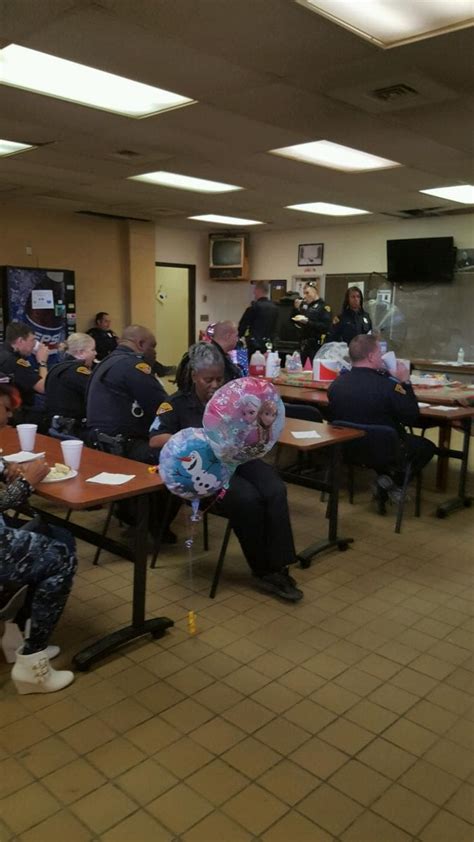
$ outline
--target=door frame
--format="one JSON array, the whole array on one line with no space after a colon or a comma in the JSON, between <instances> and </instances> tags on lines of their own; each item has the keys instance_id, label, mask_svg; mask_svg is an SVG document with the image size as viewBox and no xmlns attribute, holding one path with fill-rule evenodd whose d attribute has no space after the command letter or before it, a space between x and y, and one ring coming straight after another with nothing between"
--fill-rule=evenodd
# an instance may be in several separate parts
<instances>
[{"instance_id":1,"label":"door frame","mask_svg":"<svg viewBox=\"0 0 474 842\"><path fill-rule=\"evenodd\" d=\"M172 268L182 268L188 270L188 347L195 343L196 329L196 266L193 264L188 264L169 262L155 261L155 267Z\"/></svg>"}]
</instances>

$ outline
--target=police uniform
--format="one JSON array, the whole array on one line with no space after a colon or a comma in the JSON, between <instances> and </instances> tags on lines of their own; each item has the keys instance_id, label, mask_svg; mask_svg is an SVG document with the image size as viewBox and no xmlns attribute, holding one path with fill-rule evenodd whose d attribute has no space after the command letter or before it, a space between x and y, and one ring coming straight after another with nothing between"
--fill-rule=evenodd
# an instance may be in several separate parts
<instances>
[{"instance_id":1,"label":"police uniform","mask_svg":"<svg viewBox=\"0 0 474 842\"><path fill-rule=\"evenodd\" d=\"M29 421L37 423L41 420L43 413L41 410L35 408L36 398L35 386L42 379L39 374L37 367L33 365L29 360L16 351L9 344L4 343L0 351L0 370L6 374L12 376L14 385L18 388L22 401L22 405L20 409L15 412L15 423L25 422Z\"/></svg>"},{"instance_id":2,"label":"police uniform","mask_svg":"<svg viewBox=\"0 0 474 842\"><path fill-rule=\"evenodd\" d=\"M417 399L409 382L403 383L383 372L366 367L353 367L350 371L342 373L331 385L328 391L329 413L331 420L339 420L362 424L386 425L392 428L398 433L405 455L410 459L414 459L414 473L418 472L430 461L436 449L432 442L425 438L407 433L404 426L418 425L420 416Z\"/></svg>"},{"instance_id":3,"label":"police uniform","mask_svg":"<svg viewBox=\"0 0 474 842\"><path fill-rule=\"evenodd\" d=\"M89 378L89 385L87 393L87 425L93 436L95 430L114 436L122 433L125 439L125 455L136 460L152 463L156 461L155 455L148 446L148 432L158 406L168 397L157 376L153 374L151 365L146 362L142 355L124 345L120 346L98 365Z\"/></svg>"},{"instance_id":4,"label":"police uniform","mask_svg":"<svg viewBox=\"0 0 474 842\"><path fill-rule=\"evenodd\" d=\"M55 415L61 416L67 419L74 419L75 424L70 427L72 433L80 433L86 416L86 393L91 371L84 363L71 355L66 355L65 359L54 366L48 373L45 384L46 412L49 423Z\"/></svg>"},{"instance_id":5,"label":"police uniform","mask_svg":"<svg viewBox=\"0 0 474 842\"><path fill-rule=\"evenodd\" d=\"M364 310L354 310L350 308L345 308L340 314L334 318L331 329L326 339L327 342L344 342L349 344L354 337L358 335L367 334L372 330L372 325L370 317Z\"/></svg>"},{"instance_id":6,"label":"police uniform","mask_svg":"<svg viewBox=\"0 0 474 842\"><path fill-rule=\"evenodd\" d=\"M288 508L286 486L272 467L258 459L239 465L231 479L229 488L222 501L214 504L214 509L229 519L247 561L254 574L260 577L273 572L278 572L295 561L295 550ZM201 427L205 407L193 390L187 394L179 392L165 400L158 408L156 417L150 429L150 436L167 433L171 435L186 427Z\"/></svg>"},{"instance_id":7,"label":"police uniform","mask_svg":"<svg viewBox=\"0 0 474 842\"><path fill-rule=\"evenodd\" d=\"M253 302L245 311L239 322L238 329L238 335L241 337L246 336L246 345L250 356L255 350L266 351L266 342L273 342L275 336L279 312L277 304L265 297L261 297Z\"/></svg>"},{"instance_id":8,"label":"police uniform","mask_svg":"<svg viewBox=\"0 0 474 842\"><path fill-rule=\"evenodd\" d=\"M325 305L324 299L320 298L310 303L303 302L298 309L298 314L308 317L308 322L301 325L302 336L301 347L302 362L304 363L307 358L313 359L319 348L323 343L326 335L330 329L331 321L331 309L329 305Z\"/></svg>"},{"instance_id":9,"label":"police uniform","mask_svg":"<svg viewBox=\"0 0 474 842\"><path fill-rule=\"evenodd\" d=\"M86 332L94 339L96 346L96 359L100 361L110 354L117 348L118 342L117 336L110 330L104 330L98 327L94 327Z\"/></svg>"}]
</instances>

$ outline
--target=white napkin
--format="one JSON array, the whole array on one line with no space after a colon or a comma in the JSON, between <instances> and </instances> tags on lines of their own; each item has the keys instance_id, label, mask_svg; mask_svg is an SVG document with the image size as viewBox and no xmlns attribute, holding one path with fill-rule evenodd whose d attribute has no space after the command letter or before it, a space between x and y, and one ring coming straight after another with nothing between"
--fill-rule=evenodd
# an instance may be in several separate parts
<instances>
[{"instance_id":1,"label":"white napkin","mask_svg":"<svg viewBox=\"0 0 474 842\"><path fill-rule=\"evenodd\" d=\"M292 436L298 439L304 439L321 438L320 434L315 430L308 431L292 431Z\"/></svg>"},{"instance_id":2,"label":"white napkin","mask_svg":"<svg viewBox=\"0 0 474 842\"><path fill-rule=\"evenodd\" d=\"M126 483L133 479L135 475L118 474L105 472L100 473L87 479L86 478L86 482L91 482L100 484L111 485L121 485Z\"/></svg>"},{"instance_id":3,"label":"white napkin","mask_svg":"<svg viewBox=\"0 0 474 842\"><path fill-rule=\"evenodd\" d=\"M430 406L430 404L425 402L418 402L418 406L421 410L421 408L426 408Z\"/></svg>"},{"instance_id":4,"label":"white napkin","mask_svg":"<svg viewBox=\"0 0 474 842\"><path fill-rule=\"evenodd\" d=\"M3 457L6 462L15 463L21 463L31 461L45 456L45 452L39 453L34 453L27 451L19 451L19 452L7 455Z\"/></svg>"},{"instance_id":5,"label":"white napkin","mask_svg":"<svg viewBox=\"0 0 474 842\"><path fill-rule=\"evenodd\" d=\"M451 411L455 411L460 408L455 406L435 405L437 406L432 406L430 407L434 410L440 410L448 412Z\"/></svg>"}]
</instances>

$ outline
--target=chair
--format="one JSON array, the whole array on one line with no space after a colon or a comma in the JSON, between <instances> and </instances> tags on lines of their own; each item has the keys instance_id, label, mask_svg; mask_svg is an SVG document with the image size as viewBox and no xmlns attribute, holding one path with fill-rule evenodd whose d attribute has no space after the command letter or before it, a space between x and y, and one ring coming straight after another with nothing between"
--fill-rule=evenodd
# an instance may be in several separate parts
<instances>
[{"instance_id":1,"label":"chair","mask_svg":"<svg viewBox=\"0 0 474 842\"><path fill-rule=\"evenodd\" d=\"M119 456L124 456L124 444L125 440L123 435L119 434L114 436L97 431L95 431L95 441L98 450ZM101 538L105 538L107 534L116 503L111 503L108 508L108 512L101 532ZM95 553L93 561L93 565L97 567L102 547L98 546Z\"/></svg>"},{"instance_id":2,"label":"chair","mask_svg":"<svg viewBox=\"0 0 474 842\"><path fill-rule=\"evenodd\" d=\"M26 599L28 589L28 585L21 586L15 590L11 590L8 585L0 587L0 621L6 621L13 620L21 609Z\"/></svg>"},{"instance_id":3,"label":"chair","mask_svg":"<svg viewBox=\"0 0 474 842\"><path fill-rule=\"evenodd\" d=\"M387 425L373 425L361 424L340 420L334 420L331 425L335 426L361 430L367 434L362 438L344 444L344 460L349 467L349 497L351 504L353 500L354 480L353 467L358 465L374 469L378 473L385 473L388 467L398 465L401 447L399 437L395 429ZM395 533L400 533L404 507L409 483L413 475L412 461L407 461L405 467L400 498L398 503L395 529ZM415 510L415 517L420 517L421 477L421 472L417 472L416 481ZM379 513L385 513L385 507L382 502L379 506Z\"/></svg>"}]
</instances>

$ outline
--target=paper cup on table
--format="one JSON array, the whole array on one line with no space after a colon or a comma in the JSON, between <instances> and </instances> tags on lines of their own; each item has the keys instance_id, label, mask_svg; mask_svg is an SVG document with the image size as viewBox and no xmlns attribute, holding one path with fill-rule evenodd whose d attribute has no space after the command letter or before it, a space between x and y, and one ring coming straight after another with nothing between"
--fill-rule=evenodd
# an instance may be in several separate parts
<instances>
[{"instance_id":1,"label":"paper cup on table","mask_svg":"<svg viewBox=\"0 0 474 842\"><path fill-rule=\"evenodd\" d=\"M21 424L16 427L19 439L21 449L30 452L34 451L37 428L37 424Z\"/></svg>"},{"instance_id":2,"label":"paper cup on table","mask_svg":"<svg viewBox=\"0 0 474 842\"><path fill-rule=\"evenodd\" d=\"M64 463L73 470L78 470L80 466L83 446L83 442L79 440L68 440L61 442L61 446Z\"/></svg>"}]
</instances>

